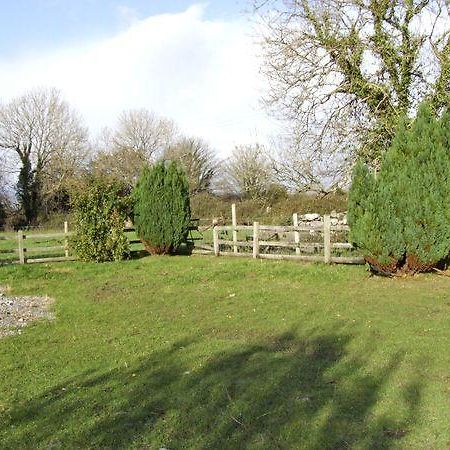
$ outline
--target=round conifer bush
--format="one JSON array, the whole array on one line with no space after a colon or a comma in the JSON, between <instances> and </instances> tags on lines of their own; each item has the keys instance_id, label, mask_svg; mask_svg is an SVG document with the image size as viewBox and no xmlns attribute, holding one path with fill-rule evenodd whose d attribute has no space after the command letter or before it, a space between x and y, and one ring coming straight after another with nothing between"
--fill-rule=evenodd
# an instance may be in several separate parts
<instances>
[{"instance_id":1,"label":"round conifer bush","mask_svg":"<svg viewBox=\"0 0 450 450\"><path fill-rule=\"evenodd\" d=\"M423 272L444 264L450 253L450 116L448 112L438 118L429 104L422 104L414 121L403 120L376 176L362 163L358 163L354 169L351 189L349 193L349 208L348 219L351 230L351 238L355 245L360 248L373 271L386 275Z\"/></svg>"},{"instance_id":2,"label":"round conifer bush","mask_svg":"<svg viewBox=\"0 0 450 450\"><path fill-rule=\"evenodd\" d=\"M133 192L134 206L134 222L138 236L144 245L145 249L152 254L167 254L174 253L186 239L188 234L191 216L188 180L182 170L175 162L166 162L162 161L151 167L145 167Z\"/></svg>"}]
</instances>

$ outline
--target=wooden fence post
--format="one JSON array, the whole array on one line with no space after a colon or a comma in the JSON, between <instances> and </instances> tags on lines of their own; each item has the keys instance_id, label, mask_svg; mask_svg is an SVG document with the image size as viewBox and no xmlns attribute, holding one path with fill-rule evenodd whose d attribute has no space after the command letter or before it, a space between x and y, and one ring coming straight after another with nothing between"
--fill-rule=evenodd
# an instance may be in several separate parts
<instances>
[{"instance_id":1,"label":"wooden fence post","mask_svg":"<svg viewBox=\"0 0 450 450\"><path fill-rule=\"evenodd\" d=\"M237 229L236 231L237 223L236 204L233 203L232 206L232 220L233 232L232 230L233 238L233 243L235 244L233 247L233 251L234 253L238 253L238 248L236 244L237 240Z\"/></svg>"},{"instance_id":2,"label":"wooden fence post","mask_svg":"<svg viewBox=\"0 0 450 450\"><path fill-rule=\"evenodd\" d=\"M64 223L64 227L65 239L64 243L65 257L68 258L69 256L68 236L68 223L66 220Z\"/></svg>"},{"instance_id":3,"label":"wooden fence post","mask_svg":"<svg viewBox=\"0 0 450 450\"><path fill-rule=\"evenodd\" d=\"M258 258L259 254L259 222L254 222L253 227L253 258Z\"/></svg>"},{"instance_id":4,"label":"wooden fence post","mask_svg":"<svg viewBox=\"0 0 450 450\"><path fill-rule=\"evenodd\" d=\"M18 233L18 246L19 258L19 262L20 264L24 264L26 263L24 245L24 235L22 230L19 230Z\"/></svg>"},{"instance_id":5,"label":"wooden fence post","mask_svg":"<svg viewBox=\"0 0 450 450\"><path fill-rule=\"evenodd\" d=\"M300 249L298 245L300 242L300 235L299 231L294 231L294 240L297 245L296 246L295 251L296 255L300 255ZM298 227L299 225L298 219L298 215L299 214L295 213L293 215L293 223L294 227Z\"/></svg>"},{"instance_id":6,"label":"wooden fence post","mask_svg":"<svg viewBox=\"0 0 450 450\"><path fill-rule=\"evenodd\" d=\"M213 229L213 240L214 254L215 256L219 256L220 253L219 240L218 226L214 224Z\"/></svg>"},{"instance_id":7,"label":"wooden fence post","mask_svg":"<svg viewBox=\"0 0 450 450\"><path fill-rule=\"evenodd\" d=\"M327 265L331 263L331 219L330 215L324 215L323 220L323 224L324 228L323 232L324 238L324 261Z\"/></svg>"}]
</instances>

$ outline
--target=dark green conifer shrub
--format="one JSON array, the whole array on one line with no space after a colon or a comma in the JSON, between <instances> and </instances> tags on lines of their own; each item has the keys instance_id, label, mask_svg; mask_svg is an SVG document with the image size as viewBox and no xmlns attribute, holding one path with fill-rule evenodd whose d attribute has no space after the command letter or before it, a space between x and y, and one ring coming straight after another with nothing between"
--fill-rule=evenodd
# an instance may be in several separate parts
<instances>
[{"instance_id":1,"label":"dark green conifer shrub","mask_svg":"<svg viewBox=\"0 0 450 450\"><path fill-rule=\"evenodd\" d=\"M166 254L175 252L187 237L191 217L188 180L185 175L175 162L161 162L152 167L145 167L138 181L133 193L134 205L134 221L137 233L147 250L152 254Z\"/></svg>"},{"instance_id":2,"label":"dark green conifer shrub","mask_svg":"<svg viewBox=\"0 0 450 450\"><path fill-rule=\"evenodd\" d=\"M16 193L18 202L22 213L25 217L26 224L29 225L35 222L38 215L40 204L39 192L40 190L39 182L34 171L32 169L30 157L24 157L22 164L23 164L20 170L17 183L17 191Z\"/></svg>"},{"instance_id":3,"label":"dark green conifer shrub","mask_svg":"<svg viewBox=\"0 0 450 450\"><path fill-rule=\"evenodd\" d=\"M122 260L129 256L129 246L127 238L124 232L124 223L129 212L130 198L126 196L121 185L114 183L109 183L103 180L97 179L89 181L87 185L73 196L72 200L74 224L74 235L71 241L71 245L81 260L100 262Z\"/></svg>"},{"instance_id":4,"label":"dark green conifer shrub","mask_svg":"<svg viewBox=\"0 0 450 450\"><path fill-rule=\"evenodd\" d=\"M6 209L3 201L1 197L0 198L0 230L3 230L4 227L6 222L7 216Z\"/></svg>"},{"instance_id":5,"label":"dark green conifer shrub","mask_svg":"<svg viewBox=\"0 0 450 450\"><path fill-rule=\"evenodd\" d=\"M425 271L435 267L449 256L450 247L450 115L444 114L441 118L437 118L428 104L420 106L416 119L410 124L404 119L376 177L360 162L354 169L352 185L349 195L349 223L351 227L351 238L356 245L363 250L366 259L374 271L389 275L397 272L410 273Z\"/></svg>"}]
</instances>

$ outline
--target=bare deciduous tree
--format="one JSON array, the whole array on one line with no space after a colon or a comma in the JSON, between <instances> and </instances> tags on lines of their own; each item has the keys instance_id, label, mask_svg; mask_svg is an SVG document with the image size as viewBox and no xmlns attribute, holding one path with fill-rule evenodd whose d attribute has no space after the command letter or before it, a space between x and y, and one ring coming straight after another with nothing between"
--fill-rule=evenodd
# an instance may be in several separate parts
<instances>
[{"instance_id":1,"label":"bare deciduous tree","mask_svg":"<svg viewBox=\"0 0 450 450\"><path fill-rule=\"evenodd\" d=\"M91 171L94 175L99 176L106 177L125 182L129 187L133 186L140 174L142 169L148 162L145 157L143 152L134 149L116 148L113 141L113 132L106 127L102 132L100 137L94 145L95 151L91 163Z\"/></svg>"},{"instance_id":2,"label":"bare deciduous tree","mask_svg":"<svg viewBox=\"0 0 450 450\"><path fill-rule=\"evenodd\" d=\"M168 119L158 117L151 112L145 109L125 111L120 115L117 128L112 137L113 148L120 150L131 150L141 153L145 158L149 162L162 155L165 149L174 142L177 132L174 123Z\"/></svg>"},{"instance_id":3,"label":"bare deciduous tree","mask_svg":"<svg viewBox=\"0 0 450 450\"><path fill-rule=\"evenodd\" d=\"M206 143L200 139L194 138L184 138L179 141L167 149L164 154L164 159L177 161L181 166L185 172L189 182L190 194L196 194L202 192L209 191L213 180L217 172L218 164L214 154Z\"/></svg>"},{"instance_id":4,"label":"bare deciduous tree","mask_svg":"<svg viewBox=\"0 0 450 450\"><path fill-rule=\"evenodd\" d=\"M99 151L95 154L91 164L91 169L94 175L107 177L124 182L130 187L134 185L141 172L143 167L149 163L141 152L131 149L112 149L114 150Z\"/></svg>"},{"instance_id":5,"label":"bare deciduous tree","mask_svg":"<svg viewBox=\"0 0 450 450\"><path fill-rule=\"evenodd\" d=\"M339 154L335 153L326 155L322 153L320 154L312 148L304 147L295 134L280 136L272 140L269 156L276 181L286 188L290 192L314 192L320 194L325 194L341 186L345 182L348 171L345 168L347 163L341 159Z\"/></svg>"},{"instance_id":6,"label":"bare deciduous tree","mask_svg":"<svg viewBox=\"0 0 450 450\"><path fill-rule=\"evenodd\" d=\"M226 167L224 173L224 188L230 192L233 192L247 198L254 200L264 198L274 180L270 162L263 147L260 144L236 146L226 163Z\"/></svg>"},{"instance_id":7,"label":"bare deciduous tree","mask_svg":"<svg viewBox=\"0 0 450 450\"><path fill-rule=\"evenodd\" d=\"M125 182L130 186L134 185L144 165L151 164L162 155L167 148L176 141L178 133L174 124L171 120L158 117L153 113L145 109L125 111L120 115L116 129L104 128L94 146L96 150L92 162L92 170L95 174L109 176Z\"/></svg>"},{"instance_id":8,"label":"bare deciduous tree","mask_svg":"<svg viewBox=\"0 0 450 450\"><path fill-rule=\"evenodd\" d=\"M24 211L27 221L31 222L35 219L42 201L46 196L58 189L70 173L76 170L81 165L87 154L87 130L82 124L80 118L61 97L61 93L55 89L36 89L16 98L0 108L0 147L8 156L9 168L16 169L20 167L18 190L19 201Z\"/></svg>"},{"instance_id":9,"label":"bare deciduous tree","mask_svg":"<svg viewBox=\"0 0 450 450\"><path fill-rule=\"evenodd\" d=\"M422 99L429 99L437 110L450 103L450 19L444 0L320 0L296 0L276 1L256 1L265 25L264 47L266 58L265 72L270 84L270 93L267 99L268 104L293 123L300 151L312 148L318 156L331 157L337 152L346 164L356 153L370 163L377 166L394 133L400 117L406 114L413 114Z\"/></svg>"}]
</instances>

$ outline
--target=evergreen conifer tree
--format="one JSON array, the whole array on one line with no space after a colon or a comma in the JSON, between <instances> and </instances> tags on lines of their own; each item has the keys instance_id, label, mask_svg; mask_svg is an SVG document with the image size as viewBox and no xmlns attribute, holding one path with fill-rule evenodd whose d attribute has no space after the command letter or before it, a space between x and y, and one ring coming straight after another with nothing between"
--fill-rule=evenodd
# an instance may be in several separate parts
<instances>
[{"instance_id":1,"label":"evergreen conifer tree","mask_svg":"<svg viewBox=\"0 0 450 450\"><path fill-rule=\"evenodd\" d=\"M385 157L379 174L376 178L359 164L355 167L352 186L349 197L349 223L352 229L351 236L355 244L362 249L367 260L375 271L387 274L398 272L416 272L428 270L440 263L450 254L450 243L450 115L444 114L442 118L437 118L428 104L422 104L415 119L410 126L406 120L402 122L388 152Z\"/></svg>"},{"instance_id":2,"label":"evergreen conifer tree","mask_svg":"<svg viewBox=\"0 0 450 450\"><path fill-rule=\"evenodd\" d=\"M175 162L161 162L152 167L145 167L138 181L133 194L134 200L134 220L137 233L147 250L153 254L168 254L176 251L187 236L190 222L190 205L188 181L185 175Z\"/></svg>"},{"instance_id":3,"label":"evergreen conifer tree","mask_svg":"<svg viewBox=\"0 0 450 450\"><path fill-rule=\"evenodd\" d=\"M31 162L29 158L25 158L19 173L17 184L16 196L22 211L25 217L27 224L33 223L37 217L39 208L38 199L39 186L31 166Z\"/></svg>"},{"instance_id":4,"label":"evergreen conifer tree","mask_svg":"<svg viewBox=\"0 0 450 450\"><path fill-rule=\"evenodd\" d=\"M0 199L0 230L2 230L5 224L6 218L7 216L5 206L1 198Z\"/></svg>"}]
</instances>

